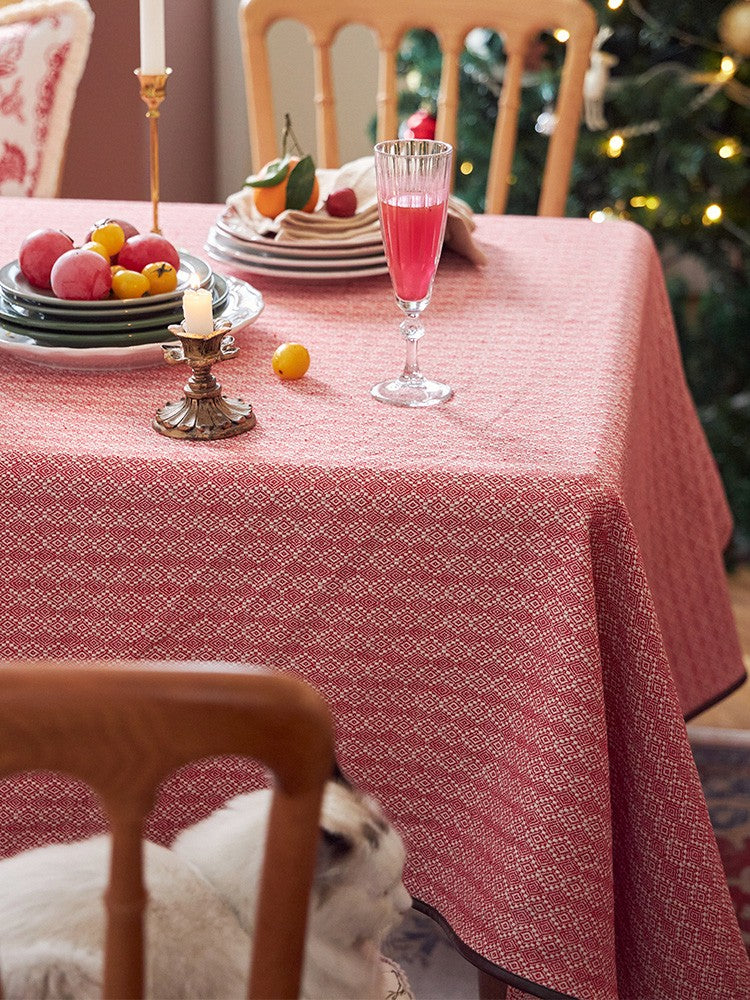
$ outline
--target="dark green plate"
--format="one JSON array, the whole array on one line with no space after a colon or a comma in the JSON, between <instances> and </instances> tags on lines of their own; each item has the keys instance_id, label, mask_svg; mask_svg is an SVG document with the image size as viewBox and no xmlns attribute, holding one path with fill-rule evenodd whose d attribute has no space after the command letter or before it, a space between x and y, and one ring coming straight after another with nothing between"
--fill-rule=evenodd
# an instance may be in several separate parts
<instances>
[{"instance_id":1,"label":"dark green plate","mask_svg":"<svg viewBox=\"0 0 750 1000\"><path fill-rule=\"evenodd\" d=\"M41 343L70 346L93 346L95 342L102 345L117 346L133 343L147 343L152 341L131 339L131 335L142 333L156 334L156 339L171 336L165 331L168 325L183 321L182 308L145 319L125 319L114 321L61 322L57 319L43 321L26 316L0 296L0 325L14 332L30 334ZM219 316L226 302L228 289L226 280L218 274L214 274L212 291L214 316ZM122 345L115 342L118 338L123 340Z\"/></svg>"},{"instance_id":2,"label":"dark green plate","mask_svg":"<svg viewBox=\"0 0 750 1000\"><path fill-rule=\"evenodd\" d=\"M85 371L128 370L163 364L164 358L160 345L164 343L176 343L167 330L155 329L153 334L154 339L143 342L141 335L137 333L119 338L114 336L98 338L60 335L60 340L54 344L44 343L29 329L9 330L0 322L0 351L8 354L16 359L54 369ZM248 283L232 277L226 277L228 292L225 304L219 311L215 319L231 323L233 333L257 319L264 307L262 295Z\"/></svg>"},{"instance_id":3,"label":"dark green plate","mask_svg":"<svg viewBox=\"0 0 750 1000\"><path fill-rule=\"evenodd\" d=\"M14 324L3 318L0 322L0 327L8 333L30 337L37 343L45 346L79 348L100 347L124 347L176 340L164 324L144 330L134 331L130 333L123 332L108 334L94 334L81 336L71 333L56 333L49 331L34 330Z\"/></svg>"},{"instance_id":4,"label":"dark green plate","mask_svg":"<svg viewBox=\"0 0 750 1000\"><path fill-rule=\"evenodd\" d=\"M148 329L181 321L183 317L181 300L145 314L127 309L117 313L111 312L103 316L87 314L81 318L37 312L11 300L0 291L0 321L7 321L14 325L38 331L62 332L67 331L83 335ZM211 281L212 301L214 314L223 307L227 296L227 283L219 274L214 274Z\"/></svg>"}]
</instances>

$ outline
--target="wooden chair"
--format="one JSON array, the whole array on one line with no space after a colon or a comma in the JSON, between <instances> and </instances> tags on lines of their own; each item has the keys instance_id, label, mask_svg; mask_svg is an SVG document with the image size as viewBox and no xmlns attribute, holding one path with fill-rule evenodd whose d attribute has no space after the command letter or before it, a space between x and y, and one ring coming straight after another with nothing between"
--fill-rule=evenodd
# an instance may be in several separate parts
<instances>
[{"instance_id":1,"label":"wooden chair","mask_svg":"<svg viewBox=\"0 0 750 1000\"><path fill-rule=\"evenodd\" d=\"M59 193L71 118L78 86L88 58L95 16L86 0L19 0L9 3L0 0L0 196L56 197Z\"/></svg>"},{"instance_id":2,"label":"wooden chair","mask_svg":"<svg viewBox=\"0 0 750 1000\"><path fill-rule=\"evenodd\" d=\"M503 35L507 58L490 161L485 211L502 214L506 206L516 135L525 54L531 42L543 30L567 29L569 35L556 111L557 123L549 144L538 207L539 215L563 215L583 103L583 83L596 30L595 12L584 0L428 0L373 2L369 0L321 0L309 4L296 0L241 0L239 10L253 169L257 171L279 153L265 33L277 20L292 19L306 25L314 53L317 153L317 167L340 167L330 48L339 29L352 22L370 27L376 34L379 57L377 106L377 140L395 138L398 130L396 60L403 35L413 27L430 29L437 36L444 56L438 101L436 138L455 145L459 84L459 59L467 33L474 27L493 29Z\"/></svg>"},{"instance_id":3,"label":"wooden chair","mask_svg":"<svg viewBox=\"0 0 750 1000\"><path fill-rule=\"evenodd\" d=\"M312 688L293 677L252 672L247 668L222 664L0 663L0 777L24 770L57 770L84 780L101 796L113 832L110 878L106 899L104 998L140 998L143 994L143 927L145 899L142 865L142 827L160 783L170 772L195 759L218 755L244 755L265 763L276 775L263 868L248 996L259 998L291 998L299 995L308 900L319 839L319 815L324 786L333 769L333 727L325 702Z\"/></svg>"}]
</instances>

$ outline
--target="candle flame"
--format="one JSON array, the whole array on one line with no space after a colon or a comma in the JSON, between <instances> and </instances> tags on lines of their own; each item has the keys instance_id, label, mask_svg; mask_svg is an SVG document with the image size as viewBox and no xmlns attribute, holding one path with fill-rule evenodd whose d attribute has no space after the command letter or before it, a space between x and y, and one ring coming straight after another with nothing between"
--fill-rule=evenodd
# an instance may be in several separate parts
<instances>
[{"instance_id":1,"label":"candle flame","mask_svg":"<svg viewBox=\"0 0 750 1000\"><path fill-rule=\"evenodd\" d=\"M190 279L190 288L196 292L200 287L200 281L197 274L194 271Z\"/></svg>"}]
</instances>

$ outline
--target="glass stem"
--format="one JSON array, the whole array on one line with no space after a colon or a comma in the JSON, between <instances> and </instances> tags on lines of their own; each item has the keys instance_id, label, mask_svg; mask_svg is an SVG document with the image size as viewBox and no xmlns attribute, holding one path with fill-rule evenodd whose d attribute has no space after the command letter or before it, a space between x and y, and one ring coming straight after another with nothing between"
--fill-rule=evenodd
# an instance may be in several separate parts
<instances>
[{"instance_id":1,"label":"glass stem","mask_svg":"<svg viewBox=\"0 0 750 1000\"><path fill-rule=\"evenodd\" d=\"M406 359L402 379L410 384L421 384L424 380L418 364L418 342L424 334L424 328L420 321L419 312L407 313L407 317L401 324L400 329L406 340Z\"/></svg>"}]
</instances>

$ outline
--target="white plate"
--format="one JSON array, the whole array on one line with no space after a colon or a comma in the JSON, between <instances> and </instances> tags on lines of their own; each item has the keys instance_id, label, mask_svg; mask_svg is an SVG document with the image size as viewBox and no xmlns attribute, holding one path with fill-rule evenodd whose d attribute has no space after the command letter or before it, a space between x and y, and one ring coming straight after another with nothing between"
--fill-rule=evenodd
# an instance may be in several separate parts
<instances>
[{"instance_id":1,"label":"white plate","mask_svg":"<svg viewBox=\"0 0 750 1000\"><path fill-rule=\"evenodd\" d=\"M382 250L382 238L379 231L365 233L361 236L344 240L329 239L323 240L286 241L265 237L249 228L232 208L228 208L216 218L215 225L227 235L255 247L261 248L276 256L318 256L322 253L328 256L344 256L361 251L367 246Z\"/></svg>"},{"instance_id":2,"label":"white plate","mask_svg":"<svg viewBox=\"0 0 750 1000\"><path fill-rule=\"evenodd\" d=\"M267 275L290 279L316 280L320 281L359 278L368 277L387 273L388 269L384 260L382 264L376 266L351 268L344 270L296 270L269 264L239 260L234 256L211 244L206 243L205 249L214 259L249 274Z\"/></svg>"},{"instance_id":3,"label":"white plate","mask_svg":"<svg viewBox=\"0 0 750 1000\"><path fill-rule=\"evenodd\" d=\"M166 339L158 343L116 348L110 347L80 348L43 346L35 341L31 330L28 336L6 331L0 323L0 350L14 357L37 365L59 369L83 371L126 370L156 366L164 361L164 353L161 347L162 342L177 343ZM248 283L230 276L224 276L229 288L224 308L216 319L229 321L233 324L232 335L254 321L263 311L264 303L261 293Z\"/></svg>"},{"instance_id":4,"label":"white plate","mask_svg":"<svg viewBox=\"0 0 750 1000\"><path fill-rule=\"evenodd\" d=\"M263 243L256 243L238 239L216 225L209 232L209 241L224 245L229 249L255 259L274 261L280 264L287 262L291 265L306 266L318 261L323 262L324 266L345 266L349 260L382 256L384 252L382 241L368 245L360 244L344 250L302 250L298 252L285 247L282 253L276 252L274 244L267 241Z\"/></svg>"},{"instance_id":5,"label":"white plate","mask_svg":"<svg viewBox=\"0 0 750 1000\"><path fill-rule=\"evenodd\" d=\"M282 269L338 271L348 269L356 269L364 267L372 267L385 263L385 257L382 245L373 252L364 255L348 256L344 258L285 258L279 258L245 249L246 245L227 237L214 227L209 232L206 244L226 254L239 261L249 264L257 264Z\"/></svg>"},{"instance_id":6,"label":"white plate","mask_svg":"<svg viewBox=\"0 0 750 1000\"><path fill-rule=\"evenodd\" d=\"M24 278L17 260L11 262L0 269L0 288L9 300L20 303L28 308L37 308L47 313L52 312L66 315L95 312L110 314L115 311L122 313L128 310L155 309L181 297L195 275L202 287L211 280L212 270L208 263L180 250L180 267L178 271L178 285L174 291L125 300L109 299L88 301L59 299L51 290L35 288Z\"/></svg>"}]
</instances>

